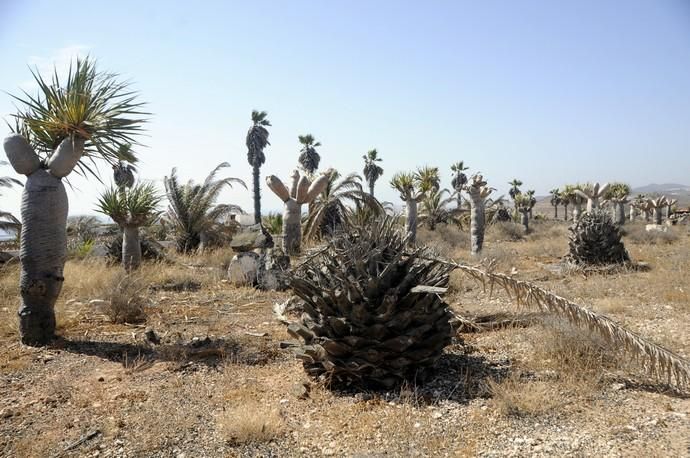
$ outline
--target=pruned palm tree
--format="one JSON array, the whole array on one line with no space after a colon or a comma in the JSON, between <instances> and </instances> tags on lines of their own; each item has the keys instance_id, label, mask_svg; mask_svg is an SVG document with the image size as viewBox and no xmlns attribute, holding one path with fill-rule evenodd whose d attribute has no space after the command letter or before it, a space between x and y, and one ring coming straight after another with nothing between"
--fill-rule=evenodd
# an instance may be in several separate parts
<instances>
[{"instance_id":1,"label":"pruned palm tree","mask_svg":"<svg viewBox=\"0 0 690 458\"><path fill-rule=\"evenodd\" d=\"M431 231L435 230L437 225L442 224L451 224L461 225L461 211L457 207L449 208L450 203L456 200L454 194L447 189L443 189L436 191L433 190L425 194L421 202L421 208L419 216L419 224L425 224Z\"/></svg>"},{"instance_id":2,"label":"pruned palm tree","mask_svg":"<svg viewBox=\"0 0 690 458\"><path fill-rule=\"evenodd\" d=\"M138 268L141 263L142 254L139 236L139 228L150 225L162 214L158 209L162 198L158 191L153 184L140 182L125 190L120 187L112 186L100 195L97 205L97 211L108 216L119 225L123 232L122 257L122 265L127 272Z\"/></svg>"},{"instance_id":3,"label":"pruned palm tree","mask_svg":"<svg viewBox=\"0 0 690 458\"><path fill-rule=\"evenodd\" d=\"M363 171L364 177L369 187L369 192L371 196L374 196L374 190L376 181L381 177L384 171L377 163L382 161L376 149L372 149L365 154L363 157L365 164Z\"/></svg>"},{"instance_id":4,"label":"pruned palm tree","mask_svg":"<svg viewBox=\"0 0 690 458\"><path fill-rule=\"evenodd\" d=\"M118 81L117 74L98 72L94 61L88 58L75 60L70 66L66 80L61 79L56 70L48 81L37 71L31 71L38 86L38 94L34 96L24 92L23 96L13 96L21 106L14 116L16 121L14 133L5 139L4 148L10 163L16 172L28 176L22 198L22 229L20 255L22 270L20 279L22 302L19 312L19 326L22 343L41 346L54 338L55 322L54 304L60 293L64 278L64 265L66 258L66 224L68 205L66 192L62 180L76 168L79 173L98 176L94 165L98 159L114 164L121 160L133 163L137 160L134 154L122 146L135 143L136 135L140 133L147 114L141 111L143 106L127 83Z\"/></svg>"},{"instance_id":5,"label":"pruned palm tree","mask_svg":"<svg viewBox=\"0 0 690 458\"><path fill-rule=\"evenodd\" d=\"M429 193L437 191L440 189L440 173L438 167L424 166L423 167L419 167L415 173L415 180L419 189L422 193Z\"/></svg>"},{"instance_id":6,"label":"pruned palm tree","mask_svg":"<svg viewBox=\"0 0 690 458\"><path fill-rule=\"evenodd\" d=\"M310 134L297 136L302 147L298 161L302 169L310 176L317 170L321 159L319 154L316 150L316 147L322 146L320 142L315 141L315 138Z\"/></svg>"},{"instance_id":7,"label":"pruned palm tree","mask_svg":"<svg viewBox=\"0 0 690 458\"><path fill-rule=\"evenodd\" d=\"M398 191L400 195L400 199L404 201L406 206L406 231L408 243L414 244L416 240L418 203L423 197L423 193L417 187L418 181L414 173L409 173L399 172L392 177L390 184L394 189Z\"/></svg>"},{"instance_id":8,"label":"pruned palm tree","mask_svg":"<svg viewBox=\"0 0 690 458\"><path fill-rule=\"evenodd\" d=\"M16 231L21 229L21 224L11 213L0 210L0 230L7 231ZM12 177L6 176L0 176L0 188L10 188L16 185L23 186L22 182ZM0 161L0 165L7 165L6 161Z\"/></svg>"},{"instance_id":9,"label":"pruned palm tree","mask_svg":"<svg viewBox=\"0 0 690 458\"><path fill-rule=\"evenodd\" d=\"M246 138L246 145L248 150L247 157L249 163L252 167L253 185L254 213L255 224L262 223L261 210L260 173L260 168L265 162L264 148L271 143L268 142L269 133L266 127L272 126L267 118L267 112L253 110L251 115L252 121L252 125L249 129Z\"/></svg>"},{"instance_id":10,"label":"pruned palm tree","mask_svg":"<svg viewBox=\"0 0 690 458\"><path fill-rule=\"evenodd\" d=\"M453 177L451 183L452 186L455 191L457 202L457 208L460 209L462 208L462 196L461 192L463 188L467 182L467 177L464 172L470 168L465 166L464 161L460 161L451 165L451 170L453 173Z\"/></svg>"},{"instance_id":11,"label":"pruned palm tree","mask_svg":"<svg viewBox=\"0 0 690 458\"><path fill-rule=\"evenodd\" d=\"M555 188L549 191L549 192L551 196L550 201L551 204L554 208L554 219L558 219L558 207L562 202L561 193L559 189L560 188Z\"/></svg>"},{"instance_id":12,"label":"pruned palm tree","mask_svg":"<svg viewBox=\"0 0 690 458\"><path fill-rule=\"evenodd\" d=\"M362 179L359 175L352 173L339 180L341 176L337 171L333 170L330 174L326 186L316 198L304 223L304 238L309 239L315 239L330 236L350 225L351 208L347 205L367 207L382 215L383 209L377 200L364 191L361 183Z\"/></svg>"},{"instance_id":13,"label":"pruned palm tree","mask_svg":"<svg viewBox=\"0 0 690 458\"><path fill-rule=\"evenodd\" d=\"M246 188L246 184L239 178L227 178L217 179L216 176L221 169L229 167L228 163L224 162L215 167L201 184L195 183L191 180L184 184L179 183L176 170L174 168L170 176L164 178L166 194L169 203L168 218L173 225L176 232L176 247L179 252L189 252L198 248L203 249L207 241L220 229L221 219L233 213L244 213L239 206L231 204L215 204L221 191L226 187L232 188L232 184L238 184Z\"/></svg>"}]
</instances>

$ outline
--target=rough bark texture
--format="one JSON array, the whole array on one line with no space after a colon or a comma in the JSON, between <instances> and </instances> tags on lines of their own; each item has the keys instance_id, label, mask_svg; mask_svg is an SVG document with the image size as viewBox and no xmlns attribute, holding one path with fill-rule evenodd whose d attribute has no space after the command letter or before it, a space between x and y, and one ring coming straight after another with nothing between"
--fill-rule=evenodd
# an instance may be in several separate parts
<instances>
[{"instance_id":1,"label":"rough bark texture","mask_svg":"<svg viewBox=\"0 0 690 458\"><path fill-rule=\"evenodd\" d=\"M139 268L141 262L142 254L139 236L138 226L126 225L123 229L122 262L123 266L127 272Z\"/></svg>"},{"instance_id":2,"label":"rough bark texture","mask_svg":"<svg viewBox=\"0 0 690 458\"><path fill-rule=\"evenodd\" d=\"M408 199L406 202L407 217L406 222L406 233L409 237L409 243L412 244L416 242L417 222L418 208L418 204L416 199Z\"/></svg>"},{"instance_id":3,"label":"rough bark texture","mask_svg":"<svg viewBox=\"0 0 690 458\"><path fill-rule=\"evenodd\" d=\"M564 221L568 221L568 206L566 203L564 206Z\"/></svg>"},{"instance_id":4,"label":"rough bark texture","mask_svg":"<svg viewBox=\"0 0 690 458\"><path fill-rule=\"evenodd\" d=\"M554 219L558 219L558 205L556 205L558 204L554 205Z\"/></svg>"},{"instance_id":5,"label":"rough bark texture","mask_svg":"<svg viewBox=\"0 0 690 458\"><path fill-rule=\"evenodd\" d=\"M654 213L654 220L655 224L659 225L662 224L662 207L656 207L653 209Z\"/></svg>"},{"instance_id":6,"label":"rough bark texture","mask_svg":"<svg viewBox=\"0 0 690 458\"><path fill-rule=\"evenodd\" d=\"M470 223L471 245L471 255L477 255L482 250L484 237L485 213L484 199L481 197L479 189L470 188L468 192L470 196Z\"/></svg>"},{"instance_id":7,"label":"rough bark texture","mask_svg":"<svg viewBox=\"0 0 690 458\"><path fill-rule=\"evenodd\" d=\"M630 212L629 219L630 217L630 222L634 222L635 221L635 217L636 209L634 204L631 204L630 207Z\"/></svg>"},{"instance_id":8,"label":"rough bark texture","mask_svg":"<svg viewBox=\"0 0 690 458\"><path fill-rule=\"evenodd\" d=\"M55 172L37 167L38 157L24 137L13 135L5 139L4 146L7 155L16 171L26 174L27 178L22 197L21 213L22 217L22 227L20 253L21 268L20 281L20 292L22 299L19 311L19 327L21 342L30 345L44 345L53 339L56 325L54 307L64 282L63 271L66 258L66 223L68 211L68 201L64 186L59 177L66 176L81 157L84 141L68 139L63 140L51 158L50 163L56 166Z\"/></svg>"},{"instance_id":9,"label":"rough bark texture","mask_svg":"<svg viewBox=\"0 0 690 458\"><path fill-rule=\"evenodd\" d=\"M301 242L301 205L297 203L293 198L285 202L284 208L282 232L283 240L283 250L289 255L299 254Z\"/></svg>"},{"instance_id":10,"label":"rough bark texture","mask_svg":"<svg viewBox=\"0 0 690 458\"><path fill-rule=\"evenodd\" d=\"M253 166L253 186L254 208L254 214L255 224L259 224L262 220L261 209L261 203L260 178L260 166L256 162Z\"/></svg>"},{"instance_id":11,"label":"rough bark texture","mask_svg":"<svg viewBox=\"0 0 690 458\"><path fill-rule=\"evenodd\" d=\"M525 229L525 233L529 233L529 211L524 210L520 210L521 216L521 223L524 227Z\"/></svg>"},{"instance_id":12,"label":"rough bark texture","mask_svg":"<svg viewBox=\"0 0 690 458\"><path fill-rule=\"evenodd\" d=\"M623 225L625 222L625 203L621 201L622 202L615 202L613 203L614 209L614 223L619 225Z\"/></svg>"},{"instance_id":13,"label":"rough bark texture","mask_svg":"<svg viewBox=\"0 0 690 458\"><path fill-rule=\"evenodd\" d=\"M66 223L68 211L68 201L63 183L44 169L40 169L27 177L22 197L21 214L23 223L22 227L20 255L21 264L20 287L22 301L19 311L19 329L22 343L29 345L45 345L53 339L56 325L54 307L64 282L63 271L66 258Z\"/></svg>"}]
</instances>

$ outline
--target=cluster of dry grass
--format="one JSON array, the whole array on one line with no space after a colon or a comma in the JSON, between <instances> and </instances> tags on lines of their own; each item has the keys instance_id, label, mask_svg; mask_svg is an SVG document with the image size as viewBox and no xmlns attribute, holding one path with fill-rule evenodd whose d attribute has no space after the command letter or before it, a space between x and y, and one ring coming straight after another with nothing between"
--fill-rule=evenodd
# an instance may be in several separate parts
<instances>
[{"instance_id":1,"label":"cluster of dry grass","mask_svg":"<svg viewBox=\"0 0 690 458\"><path fill-rule=\"evenodd\" d=\"M94 299L109 301L123 278L120 269L96 259L70 260L66 268L66 283L56 307L62 341L49 349L28 349L17 344L16 317L18 265L5 266L0 273L0 410L9 416L0 421L0 456L49 456L61 451L94 429L100 434L64 455L78 456L109 452L113 456L173 455L184 451L188 456L259 455L312 456L371 453L396 456L453 454L466 457L489 451L501 455L516 445L507 439L527 434L539 435L555 454L641 454L653 447L661 454L682 454L681 436L688 433L689 398L667 395L663 384L647 379L620 351L604 341L555 318L540 315L535 324L525 327L512 326L463 336L464 343L450 347L436 377L426 386L408 386L392 393L335 393L306 379L298 361L277 346L288 334L271 315L271 306L288 295L233 287L223 280L231 253L219 250L210 255L175 258L173 263L147 264L131 279L133 287L120 289L125 302L136 296L147 321L118 320ZM650 263L650 270L586 276L549 269L567 251L566 224L535 220L531 234L508 238L505 228L489 227L483 261L470 258L467 235L450 226L420 233L420 239L448 257L473 264L479 262L538 285L609 316L633 330L687 357L690 353L690 305L684 272L690 271L690 240L686 227L673 227L669 243L653 243L631 235L644 228L629 227L625 241L633 259ZM471 317L499 313L511 315L522 313L507 296L497 291L492 295L462 273L454 272L447 300L456 312ZM561 444L564 430L583 438L587 445ZM153 345L145 336L145 329L153 329L162 342ZM654 430L640 425L642 417L657 422ZM311 386L306 394L296 388L307 382ZM517 449L516 454L533 454L532 449Z\"/></svg>"}]
</instances>

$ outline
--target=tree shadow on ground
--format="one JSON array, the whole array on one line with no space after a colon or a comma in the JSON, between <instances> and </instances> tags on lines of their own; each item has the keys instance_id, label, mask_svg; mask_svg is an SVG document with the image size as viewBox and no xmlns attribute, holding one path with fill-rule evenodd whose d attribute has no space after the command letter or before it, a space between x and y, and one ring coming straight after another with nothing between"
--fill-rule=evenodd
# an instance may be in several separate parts
<instances>
[{"instance_id":1,"label":"tree shadow on ground","mask_svg":"<svg viewBox=\"0 0 690 458\"><path fill-rule=\"evenodd\" d=\"M352 396L361 401L378 399L389 402L405 403L417 406L432 405L447 401L466 404L476 398L487 398L491 396L488 386L490 381L500 381L509 375L511 366L509 360L491 361L485 355L465 353L467 349L461 345L453 345L448 348L436 363L433 369L421 376L390 389L380 388L347 388L331 387L331 392L338 395L347 396Z\"/></svg>"},{"instance_id":2,"label":"tree shadow on ground","mask_svg":"<svg viewBox=\"0 0 690 458\"><path fill-rule=\"evenodd\" d=\"M267 342L263 342L249 345L232 338L208 338L189 342L153 345L149 343L129 343L93 340L72 339L60 337L49 347L55 350L61 350L70 353L97 357L126 365L134 361L163 361L177 363L181 369L197 364L204 365L210 367L216 367L226 362L253 366L266 364L280 357L280 352Z\"/></svg>"}]
</instances>

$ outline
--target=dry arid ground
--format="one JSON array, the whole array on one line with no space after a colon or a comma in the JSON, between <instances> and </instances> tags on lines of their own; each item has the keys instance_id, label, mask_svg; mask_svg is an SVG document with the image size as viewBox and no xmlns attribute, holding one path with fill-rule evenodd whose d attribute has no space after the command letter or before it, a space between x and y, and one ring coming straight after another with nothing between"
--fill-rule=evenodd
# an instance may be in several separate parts
<instances>
[{"instance_id":1,"label":"dry arid ground","mask_svg":"<svg viewBox=\"0 0 690 458\"><path fill-rule=\"evenodd\" d=\"M112 457L295 456L688 456L690 452L690 397L646 376L626 354L556 318L516 307L504 293L488 291L462 274L454 272L447 300L456 313L472 318L492 314L522 317L510 326L459 335L443 356L433 377L424 384L410 384L390 392L334 392L306 377L299 362L277 345L288 337L284 326L272 317L272 304L288 299L289 293L268 293L233 287L224 281L223 267L231 254L221 251L206 257L177 258L175 264L147 264L136 281L123 281L119 268L94 259L68 261L64 290L57 306L60 340L47 349L21 347L16 331L18 265L4 266L0 275L0 455L9 457L88 456ZM687 226L672 228L672 235L658 238L645 235L642 223L627 227L626 245L634 260L648 262L650 270L585 275L553 268L567 249L566 223L533 222L533 233L525 237L512 225L489 228L484 257L495 260L491 268L530 281L603 314L686 358L690 357L690 238ZM448 257L474 264L480 262L469 258L466 233L444 226L433 232L421 230L420 239ZM112 324L112 311L104 304L119 287L120 300L136 299L131 315L135 318L141 306L148 320L139 324Z\"/></svg>"}]
</instances>

